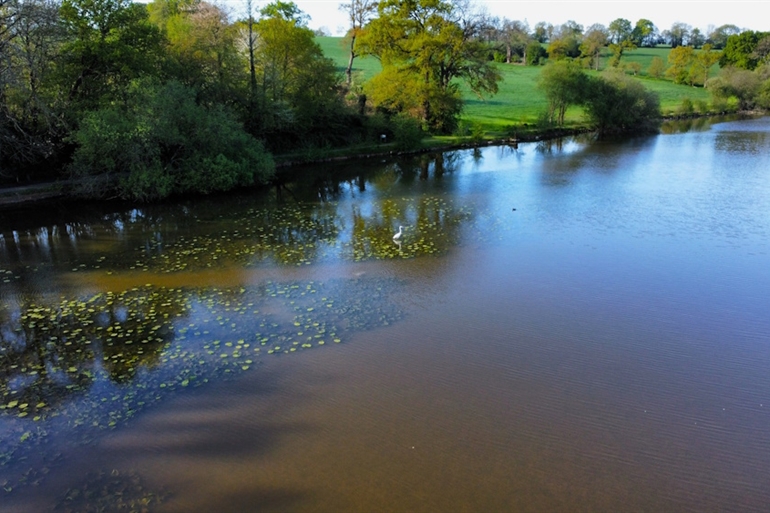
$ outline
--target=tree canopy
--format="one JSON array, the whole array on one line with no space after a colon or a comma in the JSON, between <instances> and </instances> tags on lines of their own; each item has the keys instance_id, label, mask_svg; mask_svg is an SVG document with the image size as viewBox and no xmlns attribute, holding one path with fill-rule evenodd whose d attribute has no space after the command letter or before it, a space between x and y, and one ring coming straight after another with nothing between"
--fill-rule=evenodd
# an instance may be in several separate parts
<instances>
[{"instance_id":1,"label":"tree canopy","mask_svg":"<svg viewBox=\"0 0 770 513\"><path fill-rule=\"evenodd\" d=\"M483 28L480 17L468 9L469 5L441 0L384 0L378 4L378 16L367 24L361 37L362 52L380 59L383 71L369 83L367 91L377 107L394 112L410 112L418 115L430 129L448 133L454 128L462 106L458 81L462 81L473 91L480 95L496 92L500 74L488 59L489 45L476 37Z\"/></svg>"}]
</instances>

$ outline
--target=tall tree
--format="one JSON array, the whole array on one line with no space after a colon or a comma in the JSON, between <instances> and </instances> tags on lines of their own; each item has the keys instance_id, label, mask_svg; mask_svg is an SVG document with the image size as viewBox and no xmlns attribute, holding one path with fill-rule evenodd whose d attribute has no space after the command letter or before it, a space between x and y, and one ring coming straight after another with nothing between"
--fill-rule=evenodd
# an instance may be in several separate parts
<instances>
[{"instance_id":1,"label":"tall tree","mask_svg":"<svg viewBox=\"0 0 770 513\"><path fill-rule=\"evenodd\" d=\"M759 63L759 59L755 52L759 42L770 34L766 32L745 31L738 35L733 35L728 38L720 60L720 66L724 67L730 65L743 69L752 70L756 68Z\"/></svg>"},{"instance_id":2,"label":"tall tree","mask_svg":"<svg viewBox=\"0 0 770 513\"><path fill-rule=\"evenodd\" d=\"M697 27L692 29L689 35L688 41L688 45L696 49L701 48L706 41L705 37Z\"/></svg>"},{"instance_id":3,"label":"tall tree","mask_svg":"<svg viewBox=\"0 0 770 513\"><path fill-rule=\"evenodd\" d=\"M549 57L557 60L567 58L576 58L581 54L580 47L583 37L583 27L570 19L556 29L550 39L548 50Z\"/></svg>"},{"instance_id":4,"label":"tall tree","mask_svg":"<svg viewBox=\"0 0 770 513\"><path fill-rule=\"evenodd\" d=\"M538 83L540 89L544 92L549 104L549 121L560 126L564 124L566 110L572 105L578 105L583 101L588 80L587 76L582 70L577 62L563 60L550 63L543 68Z\"/></svg>"},{"instance_id":5,"label":"tall tree","mask_svg":"<svg viewBox=\"0 0 770 513\"><path fill-rule=\"evenodd\" d=\"M529 28L526 21L510 20L504 18L500 21L498 30L499 38L505 50L505 63L511 63L514 54L520 56L523 62L526 62L526 52L527 46L531 40L529 33Z\"/></svg>"},{"instance_id":6,"label":"tall tree","mask_svg":"<svg viewBox=\"0 0 770 513\"><path fill-rule=\"evenodd\" d=\"M625 51L635 49L636 47L630 38L618 43L609 44L609 48L612 54L609 65L614 68L619 67L621 59Z\"/></svg>"},{"instance_id":7,"label":"tall tree","mask_svg":"<svg viewBox=\"0 0 770 513\"><path fill-rule=\"evenodd\" d=\"M664 36L673 49L686 43L690 34L691 26L681 22L675 22L668 31L664 31Z\"/></svg>"},{"instance_id":8,"label":"tall tree","mask_svg":"<svg viewBox=\"0 0 770 513\"><path fill-rule=\"evenodd\" d=\"M532 35L533 39L542 44L548 42L553 31L553 26L544 22L538 22L534 27Z\"/></svg>"},{"instance_id":9,"label":"tall tree","mask_svg":"<svg viewBox=\"0 0 770 513\"><path fill-rule=\"evenodd\" d=\"M262 17L256 24L257 50L255 58L261 97L261 124L260 133L269 137L273 148L295 142L292 138L303 139L309 144L311 136L324 128L318 125L339 109L338 82L334 63L324 55L316 41L313 31L306 26L306 16L293 3L278 2L264 6L261 11Z\"/></svg>"},{"instance_id":10,"label":"tall tree","mask_svg":"<svg viewBox=\"0 0 770 513\"><path fill-rule=\"evenodd\" d=\"M349 61L346 70L346 78L347 86L350 87L352 82L352 71L354 59L357 57L357 51L356 42L358 37L363 29L377 9L377 0L351 0L350 3L344 3L339 6L340 10L347 14L350 25L347 35L350 41L349 52Z\"/></svg>"},{"instance_id":11,"label":"tall tree","mask_svg":"<svg viewBox=\"0 0 770 513\"><path fill-rule=\"evenodd\" d=\"M706 42L696 56L690 71L691 79L691 85L696 84L705 85L709 77L711 67L718 62L722 52L712 50L712 46Z\"/></svg>"},{"instance_id":12,"label":"tall tree","mask_svg":"<svg viewBox=\"0 0 770 513\"><path fill-rule=\"evenodd\" d=\"M726 45L728 37L732 35L737 35L741 33L741 30L738 26L730 24L725 24L707 32L707 41L711 44L714 49L718 50L723 49Z\"/></svg>"},{"instance_id":13,"label":"tall tree","mask_svg":"<svg viewBox=\"0 0 770 513\"><path fill-rule=\"evenodd\" d=\"M609 38L609 34L607 28L600 24L594 24L587 29L582 42L580 46L581 54L589 60L589 65L598 71L600 64L601 51L606 45Z\"/></svg>"},{"instance_id":14,"label":"tall tree","mask_svg":"<svg viewBox=\"0 0 770 513\"><path fill-rule=\"evenodd\" d=\"M5 43L0 60L0 159L14 166L26 166L50 156L64 135L55 112L50 106L56 94L50 83L51 71L65 36L59 17L59 5L49 0L22 0L12 2L10 9L13 19L6 23Z\"/></svg>"},{"instance_id":15,"label":"tall tree","mask_svg":"<svg viewBox=\"0 0 770 513\"><path fill-rule=\"evenodd\" d=\"M631 38L637 47L649 47L654 46L655 42L654 40L656 36L657 30L653 22L647 19L639 19L634 27L632 31Z\"/></svg>"},{"instance_id":16,"label":"tall tree","mask_svg":"<svg viewBox=\"0 0 770 513\"><path fill-rule=\"evenodd\" d=\"M378 17L369 22L361 38L362 51L379 58L384 70L369 83L370 95L377 106L394 111L406 111L417 115L432 129L445 132L453 129L462 106L458 80L466 83L471 90L479 94L496 92L500 74L488 60L489 45L479 38L484 25L482 17L469 8L468 4L438 0L383 0L378 7Z\"/></svg>"},{"instance_id":17,"label":"tall tree","mask_svg":"<svg viewBox=\"0 0 770 513\"><path fill-rule=\"evenodd\" d=\"M675 83L682 84L688 83L691 79L690 71L695 59L695 52L693 48L688 46L677 46L670 51L668 55L668 61L669 67L666 71L666 75L672 79Z\"/></svg>"},{"instance_id":18,"label":"tall tree","mask_svg":"<svg viewBox=\"0 0 770 513\"><path fill-rule=\"evenodd\" d=\"M633 27L629 20L623 18L619 18L612 21L608 26L609 34L612 43L619 44L632 38Z\"/></svg>"},{"instance_id":19,"label":"tall tree","mask_svg":"<svg viewBox=\"0 0 770 513\"><path fill-rule=\"evenodd\" d=\"M62 59L58 64L64 81L62 85L67 88L67 99L87 109L96 108L102 99L109 101L121 98L132 80L157 73L161 52L161 34L149 21L146 5L132 3L128 0L63 0L60 13L69 37L62 49Z\"/></svg>"},{"instance_id":20,"label":"tall tree","mask_svg":"<svg viewBox=\"0 0 770 513\"><path fill-rule=\"evenodd\" d=\"M245 57L238 52L237 41L238 27L230 23L227 12L215 4L199 0L155 0L149 7L151 18L163 32L167 41L164 63L166 67L166 74L199 91L202 100L213 102L232 103L235 98L241 95L240 88L251 80L245 73L247 69Z\"/></svg>"}]
</instances>

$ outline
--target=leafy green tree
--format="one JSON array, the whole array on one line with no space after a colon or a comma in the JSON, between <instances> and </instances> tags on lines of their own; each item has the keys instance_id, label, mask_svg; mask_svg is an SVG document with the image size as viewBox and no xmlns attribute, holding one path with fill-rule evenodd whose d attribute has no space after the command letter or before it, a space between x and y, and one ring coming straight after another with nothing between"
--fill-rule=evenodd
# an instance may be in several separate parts
<instances>
[{"instance_id":1,"label":"leafy green tree","mask_svg":"<svg viewBox=\"0 0 770 513\"><path fill-rule=\"evenodd\" d=\"M378 4L378 17L370 21L361 37L362 50L380 60L384 71L369 83L367 90L375 106L394 112L415 112L428 128L441 132L451 132L456 125L457 116L462 105L458 80L463 82L478 95L496 92L500 74L488 59L490 46L479 38L483 26L481 18L462 9L463 5L442 0L384 0ZM409 93L391 94L409 88Z\"/></svg>"},{"instance_id":2,"label":"leafy green tree","mask_svg":"<svg viewBox=\"0 0 770 513\"><path fill-rule=\"evenodd\" d=\"M757 59L758 63L761 65L770 63L770 34L766 35L766 36L759 40L755 48L752 56Z\"/></svg>"},{"instance_id":3,"label":"leafy green tree","mask_svg":"<svg viewBox=\"0 0 770 513\"><path fill-rule=\"evenodd\" d=\"M647 73L650 76L656 78L661 78L665 74L666 68L664 61L658 56L654 56L651 61Z\"/></svg>"},{"instance_id":4,"label":"leafy green tree","mask_svg":"<svg viewBox=\"0 0 770 513\"><path fill-rule=\"evenodd\" d=\"M715 64L719 61L722 52L713 51L711 45L706 43L699 52L696 53L695 58L689 72L690 76L690 83L693 84L704 85L708 80L711 68Z\"/></svg>"},{"instance_id":5,"label":"leafy green tree","mask_svg":"<svg viewBox=\"0 0 770 513\"><path fill-rule=\"evenodd\" d=\"M619 67L622 56L627 51L635 49L636 47L630 39L626 39L619 43L614 43L609 45L609 48L612 54L609 65L614 68Z\"/></svg>"},{"instance_id":6,"label":"leafy green tree","mask_svg":"<svg viewBox=\"0 0 770 513\"><path fill-rule=\"evenodd\" d=\"M670 51L668 57L668 62L669 66L665 74L677 84L684 84L689 82L691 78L690 70L695 60L695 52L693 48L688 46L677 46Z\"/></svg>"},{"instance_id":7,"label":"leafy green tree","mask_svg":"<svg viewBox=\"0 0 770 513\"><path fill-rule=\"evenodd\" d=\"M541 64L542 60L547 57L547 53L545 49L540 42L536 41L531 41L526 48L526 52L525 65L537 65Z\"/></svg>"},{"instance_id":8,"label":"leafy green tree","mask_svg":"<svg viewBox=\"0 0 770 513\"><path fill-rule=\"evenodd\" d=\"M653 22L647 19L639 19L632 30L631 39L637 47L651 47L655 45L655 41L657 30Z\"/></svg>"},{"instance_id":9,"label":"leafy green tree","mask_svg":"<svg viewBox=\"0 0 770 513\"><path fill-rule=\"evenodd\" d=\"M580 46L583 36L583 27L575 22L571 20L558 27L551 36L547 51L550 59L558 60L566 58L577 58L581 55Z\"/></svg>"},{"instance_id":10,"label":"leafy green tree","mask_svg":"<svg viewBox=\"0 0 770 513\"><path fill-rule=\"evenodd\" d=\"M750 31L745 31L738 35L729 36L719 61L720 67L733 66L748 70L752 70L756 68L760 60L755 52L761 40L770 35L770 33Z\"/></svg>"},{"instance_id":11,"label":"leafy green tree","mask_svg":"<svg viewBox=\"0 0 770 513\"><path fill-rule=\"evenodd\" d=\"M146 6L125 0L63 0L60 11L62 20L69 36L61 51L61 56L58 62L65 98L85 110L97 108L101 105L121 99L132 80L157 74L162 53L162 39L159 30L149 22Z\"/></svg>"},{"instance_id":12,"label":"leafy green tree","mask_svg":"<svg viewBox=\"0 0 770 513\"><path fill-rule=\"evenodd\" d=\"M688 45L694 47L692 48L698 49L702 47L706 42L706 38L697 27L693 28L689 35L688 41Z\"/></svg>"},{"instance_id":13,"label":"leafy green tree","mask_svg":"<svg viewBox=\"0 0 770 513\"><path fill-rule=\"evenodd\" d=\"M609 33L603 25L596 24L591 26L587 29L580 46L581 56L585 57L589 61L589 66L598 71L599 70L601 53L603 49L606 45L609 39Z\"/></svg>"},{"instance_id":14,"label":"leafy green tree","mask_svg":"<svg viewBox=\"0 0 770 513\"><path fill-rule=\"evenodd\" d=\"M173 0L155 0L149 7L151 20L161 29L167 40L165 59L166 75L172 77L197 90L206 100L221 103L230 103L233 98L237 97L241 84L246 82L244 57L238 52L236 45L237 28L230 24L224 11L216 5L201 0L187 0L180 2Z\"/></svg>"},{"instance_id":15,"label":"leafy green tree","mask_svg":"<svg viewBox=\"0 0 770 513\"><path fill-rule=\"evenodd\" d=\"M204 107L195 102L196 91L177 82L161 86L143 81L135 83L126 106L116 105L105 107L88 113L72 138L77 147L69 169L73 176L79 178L82 195L99 197L112 194L129 199L147 201L182 193L206 193L229 190L235 187L264 183L273 175L273 160L260 143L245 132L232 115L221 106Z\"/></svg>"},{"instance_id":16,"label":"leafy green tree","mask_svg":"<svg viewBox=\"0 0 770 513\"><path fill-rule=\"evenodd\" d=\"M675 22L669 30L663 32L663 38L674 48L684 45L686 43L690 33L691 27L690 25L680 22Z\"/></svg>"},{"instance_id":17,"label":"leafy green tree","mask_svg":"<svg viewBox=\"0 0 770 513\"><path fill-rule=\"evenodd\" d=\"M513 60L513 55L518 55L524 63L527 61L527 49L531 39L529 35L529 29L526 21L510 20L503 18L500 22L500 24L496 31L498 35L498 39L502 44L505 54L505 62L510 64Z\"/></svg>"},{"instance_id":18,"label":"leafy green tree","mask_svg":"<svg viewBox=\"0 0 770 513\"><path fill-rule=\"evenodd\" d=\"M544 22L538 22L534 27L532 35L532 38L539 43L543 44L549 41L550 36L553 31L553 26Z\"/></svg>"},{"instance_id":19,"label":"leafy green tree","mask_svg":"<svg viewBox=\"0 0 770 513\"><path fill-rule=\"evenodd\" d=\"M632 131L653 131L659 126L660 108L659 100L656 94L648 90L637 80L631 78L619 72L607 72L604 76L596 77L589 77L585 95L582 102L586 113L591 123L600 134L614 133Z\"/></svg>"},{"instance_id":20,"label":"leafy green tree","mask_svg":"<svg viewBox=\"0 0 770 513\"><path fill-rule=\"evenodd\" d=\"M632 38L633 28L629 20L623 18L619 18L612 21L608 26L609 36L612 43L619 44Z\"/></svg>"},{"instance_id":21,"label":"leafy green tree","mask_svg":"<svg viewBox=\"0 0 770 513\"><path fill-rule=\"evenodd\" d=\"M544 68L540 75L538 84L540 89L544 92L549 104L548 118L550 122L560 126L564 125L564 119L566 111L570 106L582 103L588 81L587 75L582 70L578 62L562 60L549 63Z\"/></svg>"},{"instance_id":22,"label":"leafy green tree","mask_svg":"<svg viewBox=\"0 0 770 513\"><path fill-rule=\"evenodd\" d=\"M305 17L293 4L279 3L266 6L261 12L263 17L256 23L257 50L255 59L261 98L261 125L259 133L270 139L271 146L277 149L279 145L294 144L302 141L311 142L314 136L324 137L323 132L328 132L328 122L342 109L338 86L338 77L334 63L324 56L320 46L316 43L314 33L305 24Z\"/></svg>"}]
</instances>

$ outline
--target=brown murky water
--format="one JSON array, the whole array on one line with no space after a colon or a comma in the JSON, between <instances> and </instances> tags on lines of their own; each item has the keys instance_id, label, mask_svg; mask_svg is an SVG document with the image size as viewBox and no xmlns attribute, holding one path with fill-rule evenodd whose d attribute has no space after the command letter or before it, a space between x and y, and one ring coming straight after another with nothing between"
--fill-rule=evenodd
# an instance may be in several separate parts
<instances>
[{"instance_id":1,"label":"brown murky water","mask_svg":"<svg viewBox=\"0 0 770 513\"><path fill-rule=\"evenodd\" d=\"M494 148L371 166L372 170L342 169L338 180L319 167L317 183L283 191L283 203L248 195L122 212L65 213L56 221L3 214L0 273L2 312L0 447L1 512L116 511L123 507L162 512L763 511L770 509L770 251L770 119L715 124L707 129L622 142L568 141L560 145L521 145L518 150ZM399 247L389 239L402 224L406 237Z\"/></svg>"}]
</instances>

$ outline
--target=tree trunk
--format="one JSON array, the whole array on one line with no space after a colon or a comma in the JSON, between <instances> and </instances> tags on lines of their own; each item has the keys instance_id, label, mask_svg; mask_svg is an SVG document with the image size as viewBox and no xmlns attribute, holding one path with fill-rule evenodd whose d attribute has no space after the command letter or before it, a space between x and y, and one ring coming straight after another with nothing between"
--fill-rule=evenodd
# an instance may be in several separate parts
<instances>
[{"instance_id":1,"label":"tree trunk","mask_svg":"<svg viewBox=\"0 0 770 513\"><path fill-rule=\"evenodd\" d=\"M355 37L355 28L352 36L351 34L350 53L349 62L346 71L346 75L347 85L349 89L352 82L352 69L355 56L355 51L354 51L356 35Z\"/></svg>"}]
</instances>

